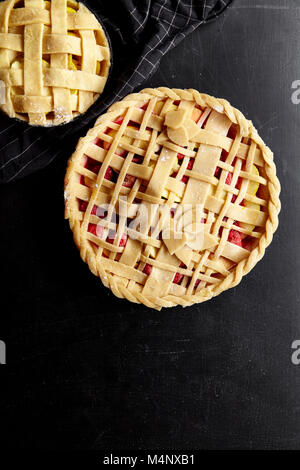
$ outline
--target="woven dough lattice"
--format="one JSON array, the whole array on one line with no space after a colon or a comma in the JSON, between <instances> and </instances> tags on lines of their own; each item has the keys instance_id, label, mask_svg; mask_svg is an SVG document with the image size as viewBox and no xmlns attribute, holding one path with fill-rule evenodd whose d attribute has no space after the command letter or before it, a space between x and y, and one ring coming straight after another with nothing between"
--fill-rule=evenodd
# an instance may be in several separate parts
<instances>
[{"instance_id":1,"label":"woven dough lattice","mask_svg":"<svg viewBox=\"0 0 300 470\"><path fill-rule=\"evenodd\" d=\"M252 123L226 101L202 94L195 90L159 89L146 89L139 93L130 95L110 107L107 113L99 117L94 127L79 142L75 152L69 161L65 182L66 218L68 218L83 260L87 262L92 272L100 277L103 283L117 296L158 309L179 304L185 306L204 301L239 283L243 275L249 272L262 256L277 227L280 207L279 196L280 188L271 151L262 141Z\"/></svg>"},{"instance_id":2,"label":"woven dough lattice","mask_svg":"<svg viewBox=\"0 0 300 470\"><path fill-rule=\"evenodd\" d=\"M110 65L110 52L107 39L101 26L94 15L83 4L70 0L7 0L0 3L0 79L5 85L5 99L0 108L10 116L25 120L34 125L49 126L63 123L86 111L102 92L108 77Z\"/></svg>"}]
</instances>

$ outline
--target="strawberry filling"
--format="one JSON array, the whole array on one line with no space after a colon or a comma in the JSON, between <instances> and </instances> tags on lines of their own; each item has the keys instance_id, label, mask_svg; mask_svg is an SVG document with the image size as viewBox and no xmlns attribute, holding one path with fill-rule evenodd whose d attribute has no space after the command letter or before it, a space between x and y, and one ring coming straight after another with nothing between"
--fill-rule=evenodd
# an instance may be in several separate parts
<instances>
[{"instance_id":1,"label":"strawberry filling","mask_svg":"<svg viewBox=\"0 0 300 470\"><path fill-rule=\"evenodd\" d=\"M94 204L93 208L92 209L91 214L94 215L98 216L100 218L104 218L105 214L105 213L104 209ZM87 201L79 200L79 210L83 212L85 212L87 208L88 204L88 202Z\"/></svg>"},{"instance_id":2,"label":"strawberry filling","mask_svg":"<svg viewBox=\"0 0 300 470\"><path fill-rule=\"evenodd\" d=\"M228 172L225 182L225 184L230 185L232 180L233 174L234 173ZM220 177L221 172L221 168L219 167L217 167L215 171L215 172L214 176L218 178Z\"/></svg>"},{"instance_id":3,"label":"strawberry filling","mask_svg":"<svg viewBox=\"0 0 300 470\"><path fill-rule=\"evenodd\" d=\"M88 170L93 172L97 174L99 172L101 165L101 163L88 157L85 163L84 167L88 169Z\"/></svg>"},{"instance_id":4,"label":"strawberry filling","mask_svg":"<svg viewBox=\"0 0 300 470\"><path fill-rule=\"evenodd\" d=\"M88 228L88 232L89 232L98 237L101 238L102 235L104 230L103 226L95 224L89 223Z\"/></svg>"},{"instance_id":5,"label":"strawberry filling","mask_svg":"<svg viewBox=\"0 0 300 470\"><path fill-rule=\"evenodd\" d=\"M243 248L249 251L251 251L253 249L254 241L253 237L247 236L243 239Z\"/></svg>"},{"instance_id":6,"label":"strawberry filling","mask_svg":"<svg viewBox=\"0 0 300 470\"><path fill-rule=\"evenodd\" d=\"M118 147L115 151L115 154L124 158L127 155L127 151L119 148ZM110 149L111 145L111 144L105 141L103 141L103 148L108 151Z\"/></svg>"},{"instance_id":7,"label":"strawberry filling","mask_svg":"<svg viewBox=\"0 0 300 470\"><path fill-rule=\"evenodd\" d=\"M221 173L221 168L220 167L216 167L216 169L214 175L216 178L219 178Z\"/></svg>"},{"instance_id":8,"label":"strawberry filling","mask_svg":"<svg viewBox=\"0 0 300 470\"><path fill-rule=\"evenodd\" d=\"M113 169L109 166L106 170L104 177L106 179L110 181L114 181L115 179L116 174L115 173Z\"/></svg>"},{"instance_id":9,"label":"strawberry filling","mask_svg":"<svg viewBox=\"0 0 300 470\"><path fill-rule=\"evenodd\" d=\"M190 159L187 166L187 170L192 170L194 163L195 159L194 158L190 158ZM188 181L189 177L186 175L184 175L181 180L182 182L186 184ZM178 173L175 173L175 177L177 174Z\"/></svg>"},{"instance_id":10,"label":"strawberry filling","mask_svg":"<svg viewBox=\"0 0 300 470\"><path fill-rule=\"evenodd\" d=\"M182 280L184 276L183 274L177 273L176 273L173 279L173 283L177 284L181 284L180 283ZM186 268L188 267L183 263L181 263L179 267L187 269Z\"/></svg>"},{"instance_id":11,"label":"strawberry filling","mask_svg":"<svg viewBox=\"0 0 300 470\"><path fill-rule=\"evenodd\" d=\"M143 274L144 273L149 276L151 274L152 270L152 265L148 264L146 264L143 270Z\"/></svg>"},{"instance_id":12,"label":"strawberry filling","mask_svg":"<svg viewBox=\"0 0 300 470\"><path fill-rule=\"evenodd\" d=\"M132 162L137 163L142 163L143 161L143 157L139 155L134 155L132 159Z\"/></svg>"},{"instance_id":13,"label":"strawberry filling","mask_svg":"<svg viewBox=\"0 0 300 470\"><path fill-rule=\"evenodd\" d=\"M116 118L114 122L115 123L119 125L122 124L124 118L120 116L121 117Z\"/></svg>"},{"instance_id":14,"label":"strawberry filling","mask_svg":"<svg viewBox=\"0 0 300 470\"><path fill-rule=\"evenodd\" d=\"M241 233L233 229L229 230L228 241L241 247L242 247L242 238Z\"/></svg>"},{"instance_id":15,"label":"strawberry filling","mask_svg":"<svg viewBox=\"0 0 300 470\"><path fill-rule=\"evenodd\" d=\"M98 174L101 167L101 163L88 157L84 166L84 167L93 172L96 174ZM114 170L109 166L106 170L104 177L106 179L110 181L114 181L116 174ZM84 184L84 178L81 174L80 184Z\"/></svg>"},{"instance_id":16,"label":"strawberry filling","mask_svg":"<svg viewBox=\"0 0 300 470\"><path fill-rule=\"evenodd\" d=\"M225 182L225 184L230 185L232 180L233 175L230 171L227 175Z\"/></svg>"},{"instance_id":17,"label":"strawberry filling","mask_svg":"<svg viewBox=\"0 0 300 470\"><path fill-rule=\"evenodd\" d=\"M186 184L188 180L188 176L184 175L181 180L182 182Z\"/></svg>"},{"instance_id":18,"label":"strawberry filling","mask_svg":"<svg viewBox=\"0 0 300 470\"><path fill-rule=\"evenodd\" d=\"M187 166L187 170L192 170L195 160L194 158L190 158L190 159Z\"/></svg>"},{"instance_id":19,"label":"strawberry filling","mask_svg":"<svg viewBox=\"0 0 300 470\"><path fill-rule=\"evenodd\" d=\"M94 144L100 147L102 147L102 140L101 139L97 137L96 139L95 137Z\"/></svg>"},{"instance_id":20,"label":"strawberry filling","mask_svg":"<svg viewBox=\"0 0 300 470\"><path fill-rule=\"evenodd\" d=\"M127 234L123 233L119 243L120 248L121 247L125 247L125 246L127 242Z\"/></svg>"},{"instance_id":21,"label":"strawberry filling","mask_svg":"<svg viewBox=\"0 0 300 470\"><path fill-rule=\"evenodd\" d=\"M227 138L228 136L229 138L234 140L236 136L238 128L239 127L235 124L232 124L227 134Z\"/></svg>"},{"instance_id":22,"label":"strawberry filling","mask_svg":"<svg viewBox=\"0 0 300 470\"><path fill-rule=\"evenodd\" d=\"M181 179L181 183L182 182L186 184L189 178L187 175L183 175ZM189 162L187 169L192 169L192 166L194 162ZM176 177L178 173L177 172L173 172L170 176L174 178Z\"/></svg>"},{"instance_id":23,"label":"strawberry filling","mask_svg":"<svg viewBox=\"0 0 300 470\"><path fill-rule=\"evenodd\" d=\"M79 203L79 210L83 212L85 212L88 205L88 202L86 201L80 200Z\"/></svg>"},{"instance_id":24,"label":"strawberry filling","mask_svg":"<svg viewBox=\"0 0 300 470\"><path fill-rule=\"evenodd\" d=\"M182 275L184 274L176 273L173 279L173 283L176 284L180 284L180 283L182 280L184 276Z\"/></svg>"},{"instance_id":25,"label":"strawberry filling","mask_svg":"<svg viewBox=\"0 0 300 470\"><path fill-rule=\"evenodd\" d=\"M110 231L106 241L109 243L113 244L114 241L116 237L116 232L112 231ZM119 243L119 247L125 247L125 246L127 242L127 234L123 233L122 235Z\"/></svg>"},{"instance_id":26,"label":"strawberry filling","mask_svg":"<svg viewBox=\"0 0 300 470\"><path fill-rule=\"evenodd\" d=\"M234 221L233 224L234 225L238 227L240 227L240 225L238 221ZM245 234L240 232L240 234L243 240L247 235Z\"/></svg>"},{"instance_id":27,"label":"strawberry filling","mask_svg":"<svg viewBox=\"0 0 300 470\"><path fill-rule=\"evenodd\" d=\"M245 249L250 251L252 248L253 242L253 238L242 233L234 229L231 229L229 233L228 240L228 241L237 245ZM239 226L239 222L235 222L234 225Z\"/></svg>"},{"instance_id":28,"label":"strawberry filling","mask_svg":"<svg viewBox=\"0 0 300 470\"><path fill-rule=\"evenodd\" d=\"M104 227L100 225L89 223L88 228L88 232L91 233L99 238L101 238L104 231ZM108 236L106 240L109 243L113 244L114 240L116 236L116 232L110 231ZM127 234L123 233L119 243L119 247L125 247L125 246L127 242Z\"/></svg>"},{"instance_id":29,"label":"strawberry filling","mask_svg":"<svg viewBox=\"0 0 300 470\"><path fill-rule=\"evenodd\" d=\"M133 175L126 174L124 180L122 184L122 186L129 188L133 188L132 187L134 184L136 180L136 177L132 176Z\"/></svg>"},{"instance_id":30,"label":"strawberry filling","mask_svg":"<svg viewBox=\"0 0 300 470\"><path fill-rule=\"evenodd\" d=\"M176 284L180 284L184 276L184 275L179 273L175 273L173 280L173 283ZM152 271L152 265L148 264L146 264L143 270L143 273L147 274L145 275L150 275ZM181 267L186 267L182 262L180 266Z\"/></svg>"},{"instance_id":31,"label":"strawberry filling","mask_svg":"<svg viewBox=\"0 0 300 470\"><path fill-rule=\"evenodd\" d=\"M92 215L97 215L98 206L94 205L91 212Z\"/></svg>"}]
</instances>

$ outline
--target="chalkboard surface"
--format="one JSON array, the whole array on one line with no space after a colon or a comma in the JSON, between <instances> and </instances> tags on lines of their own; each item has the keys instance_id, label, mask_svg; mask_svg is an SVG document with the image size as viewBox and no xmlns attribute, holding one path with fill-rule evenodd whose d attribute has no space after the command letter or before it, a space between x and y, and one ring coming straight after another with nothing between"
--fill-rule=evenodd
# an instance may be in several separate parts
<instances>
[{"instance_id":1,"label":"chalkboard surface","mask_svg":"<svg viewBox=\"0 0 300 470\"><path fill-rule=\"evenodd\" d=\"M299 262L300 218L299 196L300 186L300 104L293 103L293 83L300 78L300 9L298 0L237 0L218 20L197 30L163 59L159 71L144 85L192 88L227 99L253 121L263 139L273 150L282 186L280 226L263 259L240 285L205 303L184 309L175 307L158 312L118 299L93 276L80 258L67 223L63 220L63 179L68 155L37 174L0 189L0 262L4 278L1 283L2 300L0 337L7 345L7 364L1 367L9 393L0 402L4 410L0 417L7 418L6 437L10 448L77 449L239 449L243 448L258 449L300 448L300 365L292 364L292 342L300 338Z\"/></svg>"}]
</instances>

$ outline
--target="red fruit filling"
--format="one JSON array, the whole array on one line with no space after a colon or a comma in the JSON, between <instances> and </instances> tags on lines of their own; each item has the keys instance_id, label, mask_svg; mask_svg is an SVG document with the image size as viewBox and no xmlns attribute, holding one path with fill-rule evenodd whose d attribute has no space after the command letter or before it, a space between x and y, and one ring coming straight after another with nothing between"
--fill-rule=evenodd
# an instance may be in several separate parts
<instances>
[{"instance_id":1,"label":"red fruit filling","mask_svg":"<svg viewBox=\"0 0 300 470\"><path fill-rule=\"evenodd\" d=\"M88 226L88 232L89 232L98 237L101 238L102 234L104 230L104 228L100 225L90 223Z\"/></svg>"},{"instance_id":2,"label":"red fruit filling","mask_svg":"<svg viewBox=\"0 0 300 470\"><path fill-rule=\"evenodd\" d=\"M183 274L177 273L176 273L173 280L173 283L178 284L182 281L183 277L184 277Z\"/></svg>"},{"instance_id":3,"label":"red fruit filling","mask_svg":"<svg viewBox=\"0 0 300 470\"><path fill-rule=\"evenodd\" d=\"M106 170L104 177L106 179L110 181L114 180L113 179L114 172L112 168L109 166Z\"/></svg>"},{"instance_id":4,"label":"red fruit filling","mask_svg":"<svg viewBox=\"0 0 300 470\"><path fill-rule=\"evenodd\" d=\"M143 161L143 157L138 155L134 155L132 159L132 162L137 163L142 163Z\"/></svg>"},{"instance_id":5,"label":"red fruit filling","mask_svg":"<svg viewBox=\"0 0 300 470\"><path fill-rule=\"evenodd\" d=\"M253 237L247 236L243 239L243 248L249 251L251 251L253 249L254 241Z\"/></svg>"},{"instance_id":6,"label":"red fruit filling","mask_svg":"<svg viewBox=\"0 0 300 470\"><path fill-rule=\"evenodd\" d=\"M91 212L92 215L97 215L98 206L94 205Z\"/></svg>"},{"instance_id":7,"label":"red fruit filling","mask_svg":"<svg viewBox=\"0 0 300 470\"><path fill-rule=\"evenodd\" d=\"M187 166L187 170L192 170L194 163L195 159L194 158L190 158L190 159Z\"/></svg>"},{"instance_id":8,"label":"red fruit filling","mask_svg":"<svg viewBox=\"0 0 300 470\"><path fill-rule=\"evenodd\" d=\"M99 208L98 206L94 204L94 205L91 212L92 215L95 215L102 219L107 215L107 211L103 210L105 209L100 206ZM88 202L87 201L79 200L79 210L83 212L85 212L87 208L88 204Z\"/></svg>"},{"instance_id":9,"label":"red fruit filling","mask_svg":"<svg viewBox=\"0 0 300 470\"><path fill-rule=\"evenodd\" d=\"M228 137L232 139L235 139L237 133L237 129L238 129L237 125L234 124L233 123L229 129L227 136Z\"/></svg>"},{"instance_id":10,"label":"red fruit filling","mask_svg":"<svg viewBox=\"0 0 300 470\"><path fill-rule=\"evenodd\" d=\"M125 246L127 242L127 234L123 233L119 243L120 248L121 247L125 247Z\"/></svg>"},{"instance_id":11,"label":"red fruit filling","mask_svg":"<svg viewBox=\"0 0 300 470\"><path fill-rule=\"evenodd\" d=\"M132 175L126 174L122 185L123 186L128 188L132 188L132 187L134 184L136 180L136 179L137 178Z\"/></svg>"},{"instance_id":12,"label":"red fruit filling","mask_svg":"<svg viewBox=\"0 0 300 470\"><path fill-rule=\"evenodd\" d=\"M230 172L229 172L226 178L225 183L228 185L230 185L232 180L233 174Z\"/></svg>"},{"instance_id":13,"label":"red fruit filling","mask_svg":"<svg viewBox=\"0 0 300 470\"><path fill-rule=\"evenodd\" d=\"M88 157L86 160L84 167L93 172L97 174L99 172L101 165L101 163Z\"/></svg>"},{"instance_id":14,"label":"red fruit filling","mask_svg":"<svg viewBox=\"0 0 300 470\"><path fill-rule=\"evenodd\" d=\"M247 235L241 232L239 232L242 239L243 240ZM234 225L240 227L240 225L238 221L234 221L233 224Z\"/></svg>"},{"instance_id":15,"label":"red fruit filling","mask_svg":"<svg viewBox=\"0 0 300 470\"><path fill-rule=\"evenodd\" d=\"M234 173L229 172L227 175L225 182L225 184L230 185L232 180L233 174ZM220 166L219 168L218 166L215 171L215 172L214 176L218 178L220 178L221 170Z\"/></svg>"},{"instance_id":16,"label":"red fruit filling","mask_svg":"<svg viewBox=\"0 0 300 470\"><path fill-rule=\"evenodd\" d=\"M231 229L229 233L228 240L228 241L241 247L242 247L242 234L239 232L233 229Z\"/></svg>"},{"instance_id":17,"label":"red fruit filling","mask_svg":"<svg viewBox=\"0 0 300 470\"><path fill-rule=\"evenodd\" d=\"M127 151L123 149L119 148L118 147L115 151L115 154L119 156L124 157L127 155ZM103 148L108 151L110 149L111 145L111 144L105 141L103 141Z\"/></svg>"},{"instance_id":18,"label":"red fruit filling","mask_svg":"<svg viewBox=\"0 0 300 470\"><path fill-rule=\"evenodd\" d=\"M221 169L220 167L216 167L216 169L214 175L215 177L219 178L220 177Z\"/></svg>"},{"instance_id":19,"label":"red fruit filling","mask_svg":"<svg viewBox=\"0 0 300 470\"><path fill-rule=\"evenodd\" d=\"M119 125L122 124L124 118L123 117L119 117L113 122Z\"/></svg>"},{"instance_id":20,"label":"red fruit filling","mask_svg":"<svg viewBox=\"0 0 300 470\"><path fill-rule=\"evenodd\" d=\"M149 276L151 274L152 270L152 265L148 264L146 264L143 270L143 274L144 273Z\"/></svg>"},{"instance_id":21,"label":"red fruit filling","mask_svg":"<svg viewBox=\"0 0 300 470\"><path fill-rule=\"evenodd\" d=\"M173 283L177 284L181 284L180 283L182 280L184 276L183 274L177 273L176 273L173 280ZM180 266L182 268L186 268L187 266L183 263L181 263Z\"/></svg>"},{"instance_id":22,"label":"red fruit filling","mask_svg":"<svg viewBox=\"0 0 300 470\"><path fill-rule=\"evenodd\" d=\"M101 163L90 158L88 158L85 164L85 168L95 173L97 175L101 167ZM112 181L114 181L116 174L110 165L106 170L104 177L106 179ZM84 178L85 177L81 176L80 184L84 184Z\"/></svg>"},{"instance_id":23,"label":"red fruit filling","mask_svg":"<svg viewBox=\"0 0 300 470\"><path fill-rule=\"evenodd\" d=\"M131 120L128 122L128 126L135 127L133 128L139 129L139 124L136 122Z\"/></svg>"},{"instance_id":24,"label":"red fruit filling","mask_svg":"<svg viewBox=\"0 0 300 470\"><path fill-rule=\"evenodd\" d=\"M101 139L97 137L96 139L95 137L94 144L100 147L102 147L102 140Z\"/></svg>"},{"instance_id":25,"label":"red fruit filling","mask_svg":"<svg viewBox=\"0 0 300 470\"><path fill-rule=\"evenodd\" d=\"M113 244L114 241L116 237L116 232L110 231L106 241L109 243ZM124 247L126 245L127 239L127 234L123 233L122 235L119 243L119 247Z\"/></svg>"},{"instance_id":26,"label":"red fruit filling","mask_svg":"<svg viewBox=\"0 0 300 470\"><path fill-rule=\"evenodd\" d=\"M184 175L181 180L182 182L186 184L188 180L188 176Z\"/></svg>"},{"instance_id":27,"label":"red fruit filling","mask_svg":"<svg viewBox=\"0 0 300 470\"><path fill-rule=\"evenodd\" d=\"M85 212L88 205L88 202L86 201L80 200L79 203L79 210Z\"/></svg>"}]
</instances>

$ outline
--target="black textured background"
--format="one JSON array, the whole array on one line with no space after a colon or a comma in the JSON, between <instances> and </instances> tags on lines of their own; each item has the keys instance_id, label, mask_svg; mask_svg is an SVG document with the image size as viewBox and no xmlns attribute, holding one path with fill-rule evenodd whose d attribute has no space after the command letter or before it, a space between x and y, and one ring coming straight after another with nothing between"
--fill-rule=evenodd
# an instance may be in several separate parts
<instances>
[{"instance_id":1,"label":"black textured background","mask_svg":"<svg viewBox=\"0 0 300 470\"><path fill-rule=\"evenodd\" d=\"M300 105L291 104L292 82L300 78L300 8L298 0L238 0L215 22L201 27L162 60L160 68L145 86L191 87L227 99L253 120L262 137L273 150L282 186L282 209L279 229L264 258L239 286L206 303L184 309L174 308L158 312L115 298L90 272L79 256L67 223L63 219L63 179L68 154L45 169L21 181L0 188L0 264L3 275L0 338L7 342L7 365L1 367L1 392L7 386L7 394L2 395L1 425L6 417L5 434L10 448L77 449L183 449L300 448L300 367L291 363L291 343L300 336L299 287L299 265Z\"/></svg>"}]
</instances>

